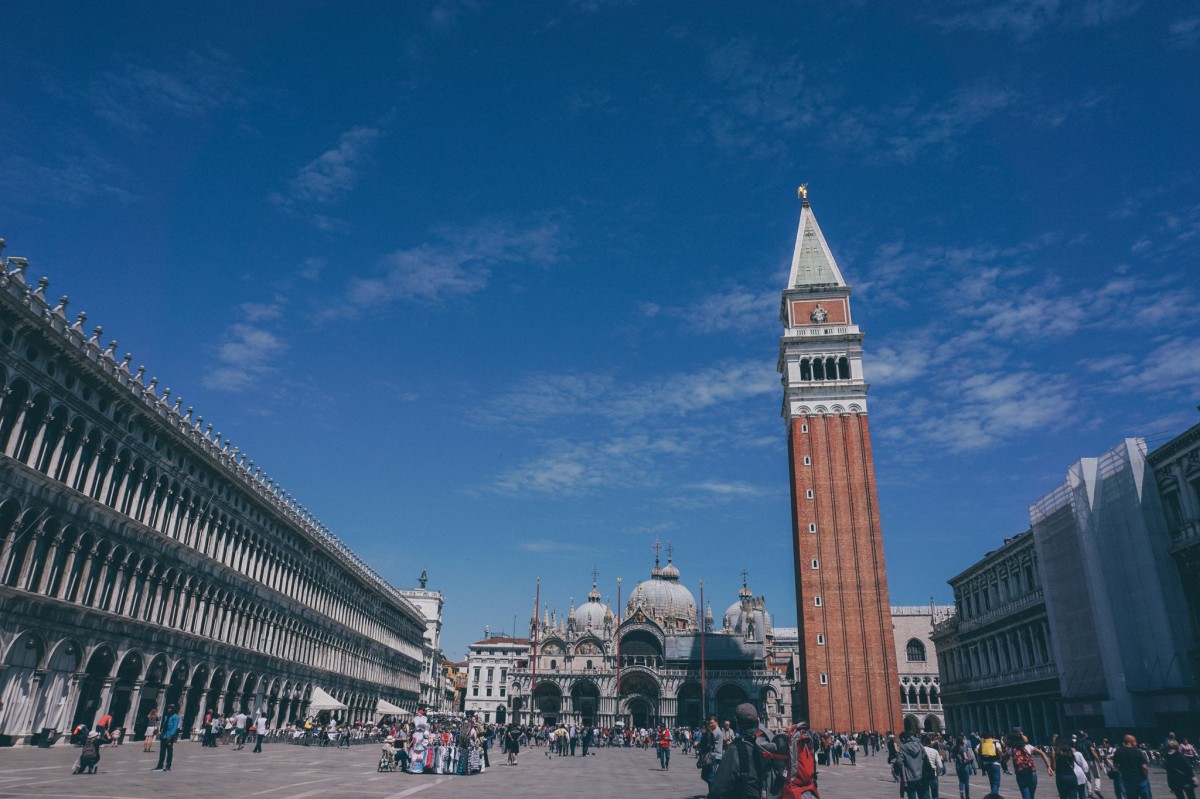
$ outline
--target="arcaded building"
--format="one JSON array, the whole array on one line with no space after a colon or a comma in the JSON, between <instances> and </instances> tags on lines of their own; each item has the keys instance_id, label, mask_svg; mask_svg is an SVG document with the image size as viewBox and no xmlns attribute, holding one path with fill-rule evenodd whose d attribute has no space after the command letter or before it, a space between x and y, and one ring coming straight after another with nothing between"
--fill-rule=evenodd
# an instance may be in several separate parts
<instances>
[{"instance_id":1,"label":"arcaded building","mask_svg":"<svg viewBox=\"0 0 1200 799\"><path fill-rule=\"evenodd\" d=\"M942 703L937 651L931 636L935 622L949 617L953 611L953 606L939 606L932 603L927 605L907 606L892 606L891 611L899 676L899 689L904 728L911 731L918 730L937 732L945 728L944 709Z\"/></svg>"},{"instance_id":2,"label":"arcaded building","mask_svg":"<svg viewBox=\"0 0 1200 799\"><path fill-rule=\"evenodd\" d=\"M1148 459L1154 472L1165 515L1167 539L1166 546L1177 570L1186 601L1191 632L1193 640L1200 642L1200 424L1196 424L1150 453ZM1196 644L1189 652L1192 674L1200 674L1200 644Z\"/></svg>"},{"instance_id":3,"label":"arcaded building","mask_svg":"<svg viewBox=\"0 0 1200 799\"><path fill-rule=\"evenodd\" d=\"M764 596L754 596L745 583L718 623L707 607L702 622L696 598L682 582L679 568L670 560L662 567L657 556L649 577L633 587L623 610L604 603L594 581L586 602L561 617L544 612L542 618L531 618L531 647L538 655L510 672L506 712L525 723L572 723L584 725L646 727L662 723L669 725L697 725L706 714L732 720L735 706L746 701L757 705L764 722L775 729L792 721L792 659L774 648L774 633Z\"/></svg>"},{"instance_id":4,"label":"arcaded building","mask_svg":"<svg viewBox=\"0 0 1200 799\"><path fill-rule=\"evenodd\" d=\"M899 730L903 718L897 692L898 676L872 452L862 345L864 334L851 316L850 289L821 231L802 186L802 208L787 288L783 291L781 317L784 328L778 362L784 393L782 415L786 422L793 526L792 530L799 643L798 703L814 728L844 730Z\"/></svg>"},{"instance_id":5,"label":"arcaded building","mask_svg":"<svg viewBox=\"0 0 1200 799\"><path fill-rule=\"evenodd\" d=\"M380 700L411 710L418 702L425 617L355 555L293 497L158 381L101 339L102 329L85 330L85 313L68 318L66 297L48 302L46 278L29 285L24 258L0 259L0 663L0 743L29 743L111 712L114 726L139 735L148 709L178 703L188 728L205 708L223 712L265 708L273 726L305 716L310 693L321 687L349 707L338 714L353 720L371 718Z\"/></svg>"},{"instance_id":6,"label":"arcaded building","mask_svg":"<svg viewBox=\"0 0 1200 799\"><path fill-rule=\"evenodd\" d=\"M988 553L976 563L949 580L955 599L953 613L935 623L931 638L936 646L946 729L956 733L1002 733L1018 725L1035 740L1047 740L1054 733L1067 729L1041 573L1032 531L1026 531L1005 540L1002 547Z\"/></svg>"}]
</instances>

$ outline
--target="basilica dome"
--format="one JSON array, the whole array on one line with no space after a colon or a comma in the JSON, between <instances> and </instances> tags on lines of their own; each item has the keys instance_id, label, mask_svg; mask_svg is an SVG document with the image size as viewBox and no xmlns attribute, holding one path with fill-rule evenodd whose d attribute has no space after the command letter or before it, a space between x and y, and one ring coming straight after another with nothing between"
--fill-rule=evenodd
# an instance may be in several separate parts
<instances>
[{"instance_id":1,"label":"basilica dome","mask_svg":"<svg viewBox=\"0 0 1200 799\"><path fill-rule=\"evenodd\" d=\"M679 582L680 572L669 559L667 566L660 568L657 558L650 579L640 582L632 592L627 604L627 613L631 615L639 609L667 630L696 630L699 626L696 601L690 591Z\"/></svg>"},{"instance_id":2,"label":"basilica dome","mask_svg":"<svg viewBox=\"0 0 1200 799\"><path fill-rule=\"evenodd\" d=\"M770 616L766 609L765 597L754 597L744 581L743 586L739 593L739 600L728 607L724 615L723 622L724 631L759 640L774 636Z\"/></svg>"},{"instance_id":3,"label":"basilica dome","mask_svg":"<svg viewBox=\"0 0 1200 799\"><path fill-rule=\"evenodd\" d=\"M573 611L572 617L576 630L581 632L587 630L602 630L606 617L611 618L612 614L609 606L601 602L601 597L594 580L591 592L588 595L588 601Z\"/></svg>"}]
</instances>

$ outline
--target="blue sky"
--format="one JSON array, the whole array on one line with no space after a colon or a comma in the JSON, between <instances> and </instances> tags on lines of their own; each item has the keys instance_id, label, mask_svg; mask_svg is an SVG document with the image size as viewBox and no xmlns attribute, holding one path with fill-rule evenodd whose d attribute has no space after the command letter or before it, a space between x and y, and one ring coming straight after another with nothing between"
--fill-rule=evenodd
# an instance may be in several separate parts
<instances>
[{"instance_id":1,"label":"blue sky","mask_svg":"<svg viewBox=\"0 0 1200 799\"><path fill-rule=\"evenodd\" d=\"M0 235L80 311L243 450L394 583L410 586L423 567L446 596L446 651L457 658L484 629L524 631L539 574L543 600L561 613L587 593L594 564L605 595L648 575L654 537L672 541L684 581L721 610L735 599L742 567L781 625L794 624L785 436L778 374L779 305L799 212L795 185L808 181L814 210L849 282L866 340L866 367L892 599L897 604L948 599L947 579L1028 523L1027 506L1060 481L1069 463L1135 434L1159 443L1197 421L1200 179L1200 9L1194 3L1042 0L942 3L580 3L17 4L6 10L0 71Z\"/></svg>"}]
</instances>

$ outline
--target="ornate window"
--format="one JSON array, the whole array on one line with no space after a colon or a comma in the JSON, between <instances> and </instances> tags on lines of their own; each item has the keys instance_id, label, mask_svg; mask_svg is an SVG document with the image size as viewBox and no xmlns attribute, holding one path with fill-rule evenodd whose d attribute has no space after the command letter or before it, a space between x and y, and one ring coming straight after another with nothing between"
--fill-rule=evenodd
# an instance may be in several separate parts
<instances>
[{"instance_id":1,"label":"ornate window","mask_svg":"<svg viewBox=\"0 0 1200 799\"><path fill-rule=\"evenodd\" d=\"M920 640L913 638L908 641L906 648L907 662L926 662L926 649L924 645Z\"/></svg>"}]
</instances>

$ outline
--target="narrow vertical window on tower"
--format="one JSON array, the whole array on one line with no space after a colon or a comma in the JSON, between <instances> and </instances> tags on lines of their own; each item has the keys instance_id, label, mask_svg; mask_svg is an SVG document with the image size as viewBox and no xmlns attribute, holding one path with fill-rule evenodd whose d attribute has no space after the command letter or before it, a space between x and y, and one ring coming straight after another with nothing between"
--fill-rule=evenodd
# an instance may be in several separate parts
<instances>
[{"instance_id":1,"label":"narrow vertical window on tower","mask_svg":"<svg viewBox=\"0 0 1200 799\"><path fill-rule=\"evenodd\" d=\"M853 698L839 690L809 704L808 720L814 729L895 729L903 726L901 708L893 688L899 684L896 649L890 638L892 626L868 423L868 390L862 360L863 333L852 317L851 290L814 216L805 187L789 277L782 296L784 307L791 309L781 337L778 362L783 381L783 415L787 423L796 602L800 625L824 604L818 590L834 592L834 606L821 609L821 632L803 630L802 641L833 636L842 650L868 655L827 664L811 646L804 655L806 673L821 674L821 683L856 687ZM818 562L811 534L816 533L815 507L837 519L837 527L822 531L855 552L857 556ZM809 417L818 419L814 437L820 443L823 473L827 464L852 479L812 480L814 449L808 445ZM807 562L821 572L819 581L802 567Z\"/></svg>"},{"instance_id":2,"label":"narrow vertical window on tower","mask_svg":"<svg viewBox=\"0 0 1200 799\"><path fill-rule=\"evenodd\" d=\"M823 633L817 633L816 637L816 641L818 646L825 646L825 637Z\"/></svg>"}]
</instances>

